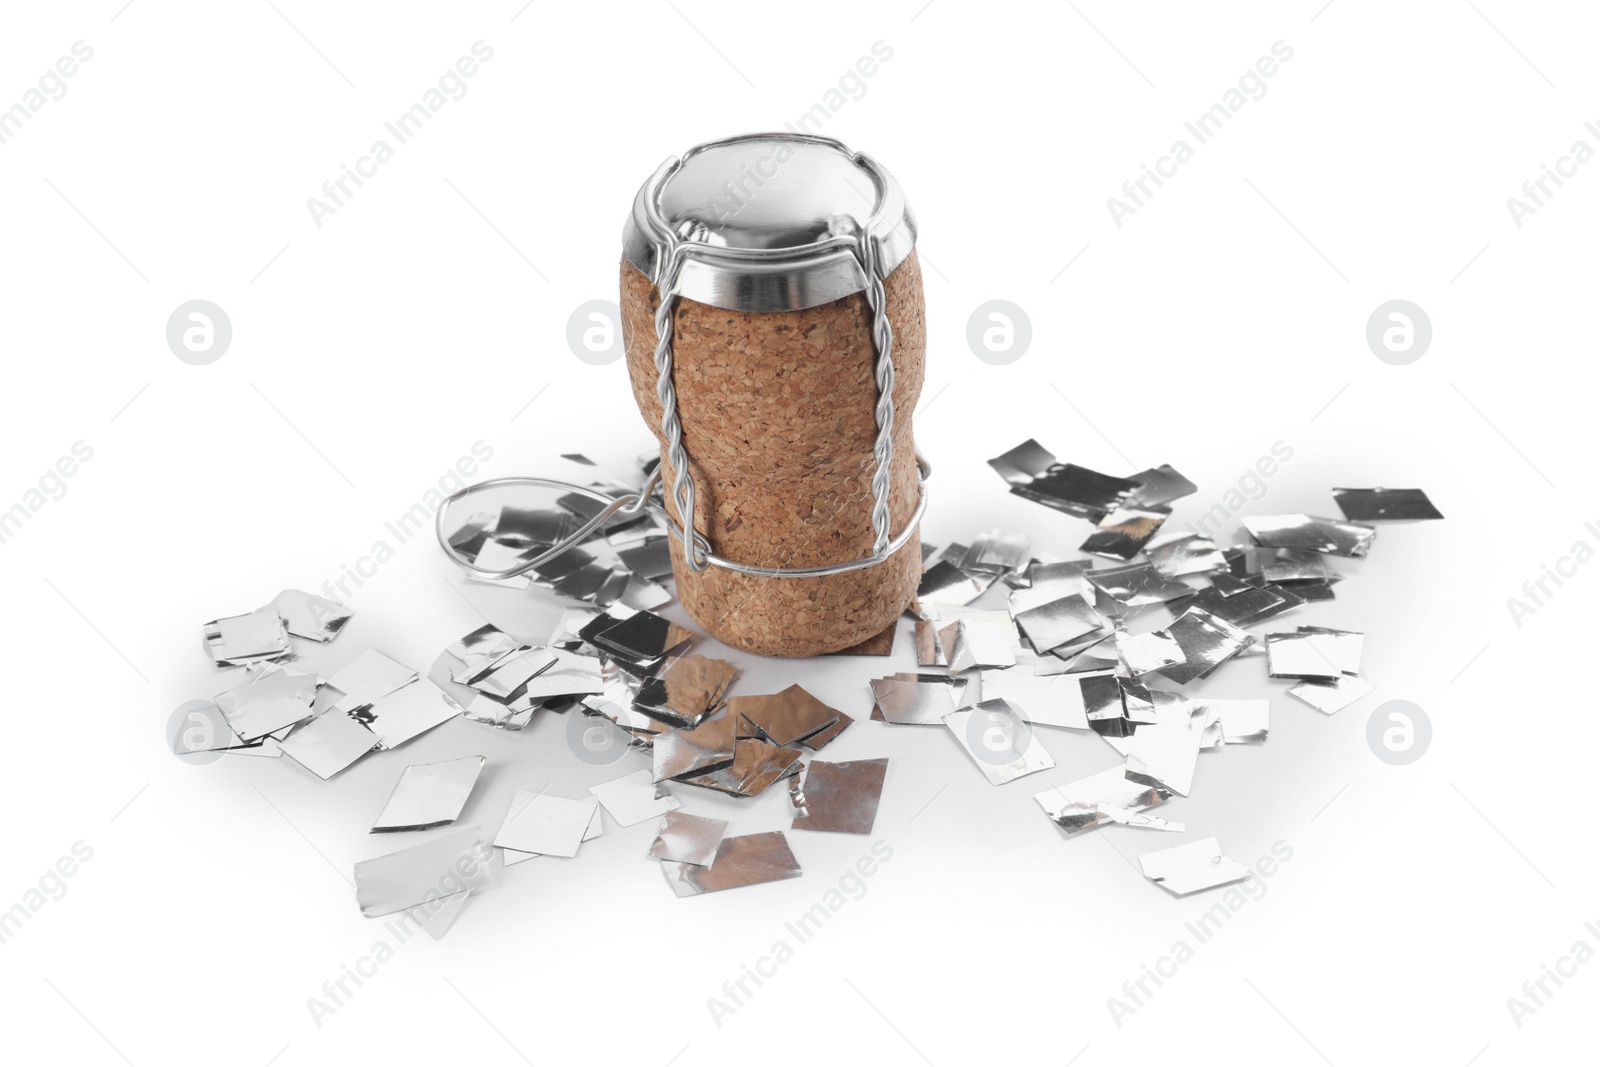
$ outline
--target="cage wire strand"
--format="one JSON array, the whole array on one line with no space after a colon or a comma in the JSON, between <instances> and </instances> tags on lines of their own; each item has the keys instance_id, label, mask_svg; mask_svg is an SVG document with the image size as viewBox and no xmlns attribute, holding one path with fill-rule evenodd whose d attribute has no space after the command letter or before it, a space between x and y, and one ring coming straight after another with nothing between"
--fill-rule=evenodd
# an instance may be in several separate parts
<instances>
[{"instance_id":1,"label":"cage wire strand","mask_svg":"<svg viewBox=\"0 0 1600 1067\"><path fill-rule=\"evenodd\" d=\"M657 395L662 407L662 432L667 439L668 459L673 471L671 494L686 535L683 542L686 564L695 572L703 572L709 565L709 547L695 528L695 485L683 443L674 382L673 315L677 300L677 282L682 263L683 247L670 245L663 249L657 260L662 275L657 281L659 301L655 316L657 339L653 360L657 376Z\"/></svg>"},{"instance_id":2,"label":"cage wire strand","mask_svg":"<svg viewBox=\"0 0 1600 1067\"><path fill-rule=\"evenodd\" d=\"M865 296L872 313L872 339L877 352L875 375L879 396L874 410L879 431L873 452L877 465L872 481L874 504L871 518L875 536L874 556L887 558L891 532L889 497L894 448L893 435L895 416L894 396L893 331L887 315L884 281L881 271L882 245L863 228L857 254L867 281Z\"/></svg>"}]
</instances>

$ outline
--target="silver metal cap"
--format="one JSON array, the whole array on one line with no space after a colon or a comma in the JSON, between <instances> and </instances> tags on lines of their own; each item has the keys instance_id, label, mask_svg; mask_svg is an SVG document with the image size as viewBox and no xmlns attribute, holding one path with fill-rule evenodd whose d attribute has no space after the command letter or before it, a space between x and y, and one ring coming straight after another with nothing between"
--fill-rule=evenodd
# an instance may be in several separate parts
<instances>
[{"instance_id":1,"label":"silver metal cap","mask_svg":"<svg viewBox=\"0 0 1600 1067\"><path fill-rule=\"evenodd\" d=\"M911 253L916 239L916 222L898 184L878 163L832 139L799 134L774 133L748 135L703 144L665 162L639 191L623 233L624 254L633 265L657 283L677 263L677 294L716 307L745 312L791 311L821 305L867 289L868 280L852 247L862 232L878 246L880 267L885 277Z\"/></svg>"}]
</instances>

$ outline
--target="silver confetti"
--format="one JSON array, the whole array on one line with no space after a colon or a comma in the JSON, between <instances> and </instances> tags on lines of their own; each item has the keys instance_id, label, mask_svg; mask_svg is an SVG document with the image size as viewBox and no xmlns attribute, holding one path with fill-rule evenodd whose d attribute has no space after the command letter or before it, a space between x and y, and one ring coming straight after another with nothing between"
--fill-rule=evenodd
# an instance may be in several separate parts
<instances>
[{"instance_id":1,"label":"silver confetti","mask_svg":"<svg viewBox=\"0 0 1600 1067\"><path fill-rule=\"evenodd\" d=\"M617 779L589 788L589 792L594 795L609 814L622 826L629 826L677 810L681 804L662 786L654 783L650 769L643 769Z\"/></svg>"},{"instance_id":2,"label":"silver confetti","mask_svg":"<svg viewBox=\"0 0 1600 1067\"><path fill-rule=\"evenodd\" d=\"M661 865L664 877L679 898L799 877L801 869L782 831L723 838L711 865L705 866L664 860Z\"/></svg>"},{"instance_id":3,"label":"silver confetti","mask_svg":"<svg viewBox=\"0 0 1600 1067\"><path fill-rule=\"evenodd\" d=\"M550 794L520 791L515 794L507 815L494 839L495 846L516 851L571 858L576 855L597 809L598 800L592 796L580 801Z\"/></svg>"},{"instance_id":4,"label":"silver confetti","mask_svg":"<svg viewBox=\"0 0 1600 1067\"><path fill-rule=\"evenodd\" d=\"M1288 689L1289 695L1325 714L1333 714L1369 695L1376 688L1372 683L1357 677L1341 677L1332 681L1314 680L1302 681Z\"/></svg>"},{"instance_id":5,"label":"silver confetti","mask_svg":"<svg viewBox=\"0 0 1600 1067\"><path fill-rule=\"evenodd\" d=\"M364 916L375 917L411 908L432 900L486 887L491 878L489 845L478 827L473 825L384 856L356 863L354 869L358 903Z\"/></svg>"},{"instance_id":6,"label":"silver confetti","mask_svg":"<svg viewBox=\"0 0 1600 1067\"><path fill-rule=\"evenodd\" d=\"M1144 854L1138 858L1143 875L1177 897L1250 878L1251 873L1249 868L1222 855L1218 841L1214 837Z\"/></svg>"},{"instance_id":7,"label":"silver confetti","mask_svg":"<svg viewBox=\"0 0 1600 1067\"><path fill-rule=\"evenodd\" d=\"M973 707L952 712L943 719L946 726L993 785L1001 785L1027 775L1054 767L1054 761L1017 709L1004 699L982 700Z\"/></svg>"},{"instance_id":8,"label":"silver confetti","mask_svg":"<svg viewBox=\"0 0 1600 1067\"><path fill-rule=\"evenodd\" d=\"M887 758L834 762L814 760L791 782L790 793L795 829L870 835L875 820L889 763Z\"/></svg>"},{"instance_id":9,"label":"silver confetti","mask_svg":"<svg viewBox=\"0 0 1600 1067\"><path fill-rule=\"evenodd\" d=\"M405 768L370 831L376 833L422 830L454 822L460 815L486 760L484 756L469 756L430 764L412 765Z\"/></svg>"},{"instance_id":10,"label":"silver confetti","mask_svg":"<svg viewBox=\"0 0 1600 1067\"><path fill-rule=\"evenodd\" d=\"M1261 547L1297 549L1351 557L1366 557L1377 531L1372 527L1344 521L1298 514L1269 516L1246 516L1240 520L1251 536Z\"/></svg>"},{"instance_id":11,"label":"silver confetti","mask_svg":"<svg viewBox=\"0 0 1600 1067\"><path fill-rule=\"evenodd\" d=\"M1333 492L1337 503L1346 519L1355 522L1435 520L1444 518L1421 489L1393 489L1377 488L1367 489L1335 488Z\"/></svg>"},{"instance_id":12,"label":"silver confetti","mask_svg":"<svg viewBox=\"0 0 1600 1067\"><path fill-rule=\"evenodd\" d=\"M340 632L354 613L339 603L320 596L297 590L283 590L269 606L278 613L290 635L322 643L331 642Z\"/></svg>"},{"instance_id":13,"label":"silver confetti","mask_svg":"<svg viewBox=\"0 0 1600 1067\"><path fill-rule=\"evenodd\" d=\"M648 852L649 858L698 866L710 866L714 861L729 824L724 820L677 811L666 813L659 825L657 835Z\"/></svg>"},{"instance_id":14,"label":"silver confetti","mask_svg":"<svg viewBox=\"0 0 1600 1067\"><path fill-rule=\"evenodd\" d=\"M215 665L219 667L246 666L256 663L284 658L292 654L287 628L275 608L268 607L249 614L218 619L205 624L203 628L204 641Z\"/></svg>"}]
</instances>

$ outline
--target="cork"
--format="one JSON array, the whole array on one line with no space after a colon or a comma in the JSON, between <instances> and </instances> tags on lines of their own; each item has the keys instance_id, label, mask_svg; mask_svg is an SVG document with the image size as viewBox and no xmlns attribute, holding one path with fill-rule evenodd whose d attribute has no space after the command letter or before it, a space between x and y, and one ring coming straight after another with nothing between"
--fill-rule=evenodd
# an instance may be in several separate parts
<instances>
[{"instance_id":1,"label":"cork","mask_svg":"<svg viewBox=\"0 0 1600 1067\"><path fill-rule=\"evenodd\" d=\"M680 297L674 312L674 375L684 445L696 483L695 527L724 559L764 566L811 567L869 556L875 544L871 521L877 395L871 312L863 293L793 312L749 313L726 310ZM763 655L801 657L837 652L876 637L892 625L915 596L923 560L916 534L886 561L870 568L822 578L753 577L713 566L697 574L685 564L681 543L672 541L672 560L679 599L698 624L728 646ZM891 535L905 528L919 503L912 414L924 381L926 340L920 268L913 253L885 279L887 314L894 332L895 420L890 499ZM645 422L661 441L663 484L671 486L654 365L656 290L625 257L621 264L621 319L631 385ZM666 507L678 518L669 491Z\"/></svg>"}]
</instances>

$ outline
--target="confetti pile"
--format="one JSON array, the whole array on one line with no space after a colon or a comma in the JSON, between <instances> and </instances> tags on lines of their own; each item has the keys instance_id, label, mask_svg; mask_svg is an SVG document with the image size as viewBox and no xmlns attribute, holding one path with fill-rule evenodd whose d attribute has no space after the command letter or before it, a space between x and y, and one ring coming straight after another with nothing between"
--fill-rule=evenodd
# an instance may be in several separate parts
<instances>
[{"instance_id":1,"label":"confetti pile","mask_svg":"<svg viewBox=\"0 0 1600 1067\"><path fill-rule=\"evenodd\" d=\"M488 886L495 851L504 867L543 856L572 857L604 830L603 809L622 827L655 820L657 834L647 850L675 894L687 896L795 877L802 872L784 832L728 836L728 822L686 812L672 788L688 786L749 798L787 781L794 829L870 834L891 761L883 758L834 763L812 757L855 721L796 684L773 694L727 695L739 671L730 663L691 651L701 635L655 612L671 600L667 532L646 509L598 523L582 545L542 561L551 548L595 519L603 505L575 492L545 510L508 504L467 518L446 534L451 549L483 571L529 571L493 583L538 589L572 601L546 642L533 644L486 624L442 650L425 677L374 649L363 650L326 679L294 668L295 639L331 643L351 618L335 601L289 589L257 611L205 623L204 644L217 668L242 668L244 677L208 704L216 729L174 736L174 752L289 757L319 779L330 779L370 753L392 749L458 715L489 728L518 732L542 712L589 717L610 741L648 753L652 767L592 787L583 798L520 790L493 835L467 826L355 866L358 904L369 917L406 911L434 936L444 936L471 894ZM924 551L924 577L909 611L917 670L864 680L862 700L885 726L943 726L992 785L1054 767L1036 728L1091 731L1122 755L1122 765L1034 796L1046 815L1068 837L1111 823L1168 832L1184 828L1149 812L1174 795L1189 796L1201 751L1267 741L1268 700L1203 696L1191 690L1236 657L1264 655L1268 677L1295 680L1290 696L1331 715L1373 691L1361 675L1362 633L1305 625L1254 635L1247 631L1311 601L1331 601L1340 579L1330 557L1365 558L1381 521L1443 518L1420 490L1335 489L1343 519L1288 515L1242 517L1249 543L1224 547L1197 533L1160 534L1173 502L1197 491L1193 483L1165 464L1123 479L1064 463L1030 440L990 462L1013 493L1094 525L1075 560L1034 550L1028 538L1000 531ZM415 832L454 824L467 803L486 759L472 755L404 768L371 833ZM1183 895L1249 877L1211 838L1141 856L1143 874L1168 892ZM846 654L889 655L897 629ZM1138 617L1159 607L1166 624L1136 629ZM627 492L623 483L598 482L591 491Z\"/></svg>"}]
</instances>

